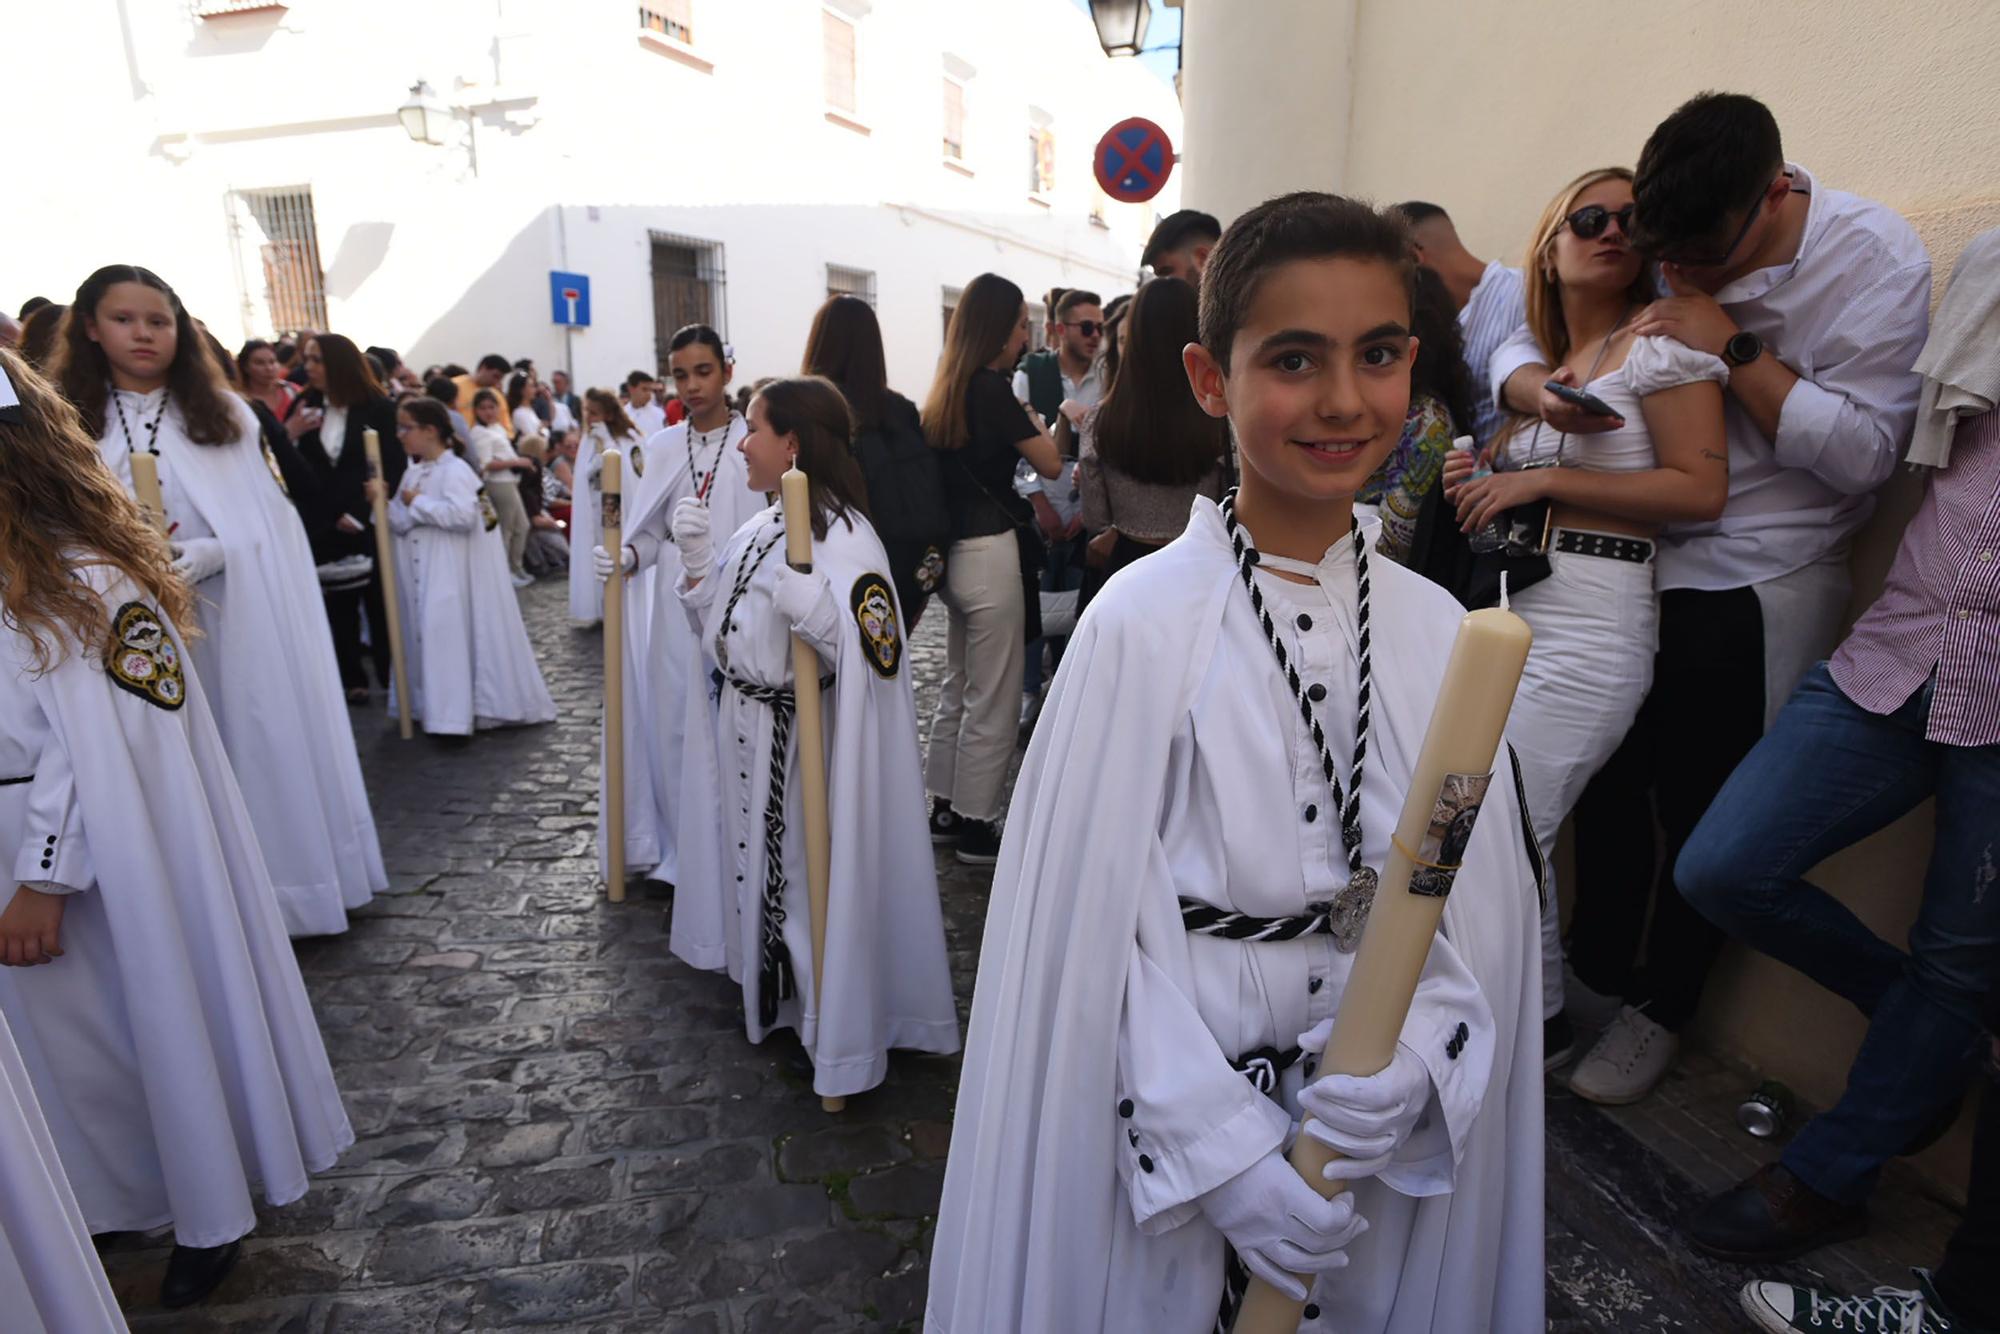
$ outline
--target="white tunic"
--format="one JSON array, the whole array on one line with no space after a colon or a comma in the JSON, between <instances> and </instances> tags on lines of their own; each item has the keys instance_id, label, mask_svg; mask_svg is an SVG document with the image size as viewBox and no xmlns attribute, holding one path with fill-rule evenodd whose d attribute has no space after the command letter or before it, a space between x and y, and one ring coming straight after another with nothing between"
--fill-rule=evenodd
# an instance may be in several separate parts
<instances>
[{"instance_id":1,"label":"white tunic","mask_svg":"<svg viewBox=\"0 0 2000 1334\"><path fill-rule=\"evenodd\" d=\"M256 839L198 678L179 659L179 638L127 581L99 566L78 570L115 614L137 607L112 667L73 648L53 670L37 676L26 639L0 629L0 777L30 779L0 786L0 862L16 881L69 895L60 929L64 955L46 966L0 969L0 1013L11 1027L89 1231L149 1230L171 1222L180 1244L206 1248L238 1238L254 1227L253 1183L273 1206L292 1202L353 1140Z\"/></svg>"},{"instance_id":2,"label":"white tunic","mask_svg":"<svg viewBox=\"0 0 2000 1334\"><path fill-rule=\"evenodd\" d=\"M111 1291L4 1017L0 1017L0 1307L13 1334L122 1334L128 1329Z\"/></svg>"},{"instance_id":3,"label":"white tunic","mask_svg":"<svg viewBox=\"0 0 2000 1334\"><path fill-rule=\"evenodd\" d=\"M225 550L225 570L198 586L200 629L191 646L258 835L289 933L296 935L334 934L346 930L348 912L388 886L358 760L310 548L297 513L275 485L261 449L259 426L248 405L232 400L240 426L235 439L221 446L193 443L178 405L167 405L156 439L162 490L172 541L218 537ZM143 449L166 392L142 396L117 390L98 449L113 473L130 489L131 429Z\"/></svg>"},{"instance_id":4,"label":"white tunic","mask_svg":"<svg viewBox=\"0 0 2000 1334\"><path fill-rule=\"evenodd\" d=\"M603 583L597 577L590 554L601 538L601 461L604 450L614 447L603 423L594 423L582 437L572 468L572 508L569 529L569 616L579 626L596 625L603 616ZM635 436L615 446L627 450L637 441ZM624 479L629 490L631 478Z\"/></svg>"},{"instance_id":5,"label":"white tunic","mask_svg":"<svg viewBox=\"0 0 2000 1334\"><path fill-rule=\"evenodd\" d=\"M773 604L773 593L783 558L783 513L773 506L747 523L728 544L721 569L681 596L701 621L707 663L725 675L711 727L688 735L681 880L675 898L672 944L676 954L698 941L704 955L721 954L743 988L748 1035L759 1042L775 1027L795 1027L814 1063L814 1090L825 1097L859 1093L883 1081L891 1047L942 1053L958 1050L959 1037L925 808L913 696L887 558L866 519L834 520L812 553L819 596L811 615L795 627ZM771 1000L767 1024L760 976L767 877L767 804L771 802L778 706L750 692L793 688L793 630L814 646L833 683L823 693L831 846L824 989L815 1006L798 735L787 737L782 781L783 939L797 986L793 999Z\"/></svg>"},{"instance_id":6,"label":"white tunic","mask_svg":"<svg viewBox=\"0 0 2000 1334\"><path fill-rule=\"evenodd\" d=\"M637 596L629 619L645 621L641 679L644 683L646 743L659 840L653 878L679 885L678 831L684 781L681 754L691 726L706 726L710 700L704 673L697 682L695 635L674 591L683 571L678 550L670 538L672 510L687 496L703 496L710 510L712 536L719 546L766 503L761 495L750 491L739 444L748 432L742 417L733 415L720 437L691 450L687 420L657 432L645 444L648 472L642 501L626 505L626 540L639 560L636 582L651 574L643 613ZM696 966L720 967L720 960Z\"/></svg>"},{"instance_id":7,"label":"white tunic","mask_svg":"<svg viewBox=\"0 0 2000 1334\"><path fill-rule=\"evenodd\" d=\"M526 634L500 534L487 526L480 480L459 456L449 452L432 461L412 461L387 509L396 538L396 565L414 715L431 734L469 735L475 728L551 722L556 712ZM401 495L417 492L407 505Z\"/></svg>"},{"instance_id":8,"label":"white tunic","mask_svg":"<svg viewBox=\"0 0 2000 1334\"><path fill-rule=\"evenodd\" d=\"M662 868L663 850L672 846L665 829L665 804L656 787L654 684L649 675L656 570L649 564L628 572L623 588L623 706L625 841L627 867L671 880ZM632 518L648 509L651 496L665 481L666 466L658 466L650 445L635 434L618 442L624 453L621 512L628 546ZM597 843L601 874L609 874L607 830L602 813L610 808L601 751ZM602 585L588 561L583 564L602 596ZM601 489L591 492L601 504ZM599 439L600 451L608 436Z\"/></svg>"},{"instance_id":9,"label":"white tunic","mask_svg":"<svg viewBox=\"0 0 2000 1334\"><path fill-rule=\"evenodd\" d=\"M1070 1328L1193 1334L1213 1327L1221 1289L1223 1240L1196 1200L1287 1141L1307 1069L1294 1063L1268 1099L1230 1064L1266 1046L1285 1053L1308 1027L1337 1011L1351 963L1324 935L1256 945L1187 933L1177 903L1181 896L1259 916L1299 915L1347 881L1345 856L1320 763L1243 590L1217 507L1199 499L1184 537L1112 579L1073 637L1016 788L991 902L933 1259L927 1331L982 1331ZM1355 1190L1370 1229L1349 1248L1350 1267L1318 1285L1316 1332L1542 1330L1541 1091L1536 888L1504 755L1401 1037L1431 1076L1434 1098L1396 1162ZM1373 718L1361 798L1363 862L1381 867L1462 609L1433 585L1379 557L1372 561ZM1309 588L1259 576L1303 681L1326 688L1316 710L1343 771L1355 731L1357 672L1354 557L1343 540Z\"/></svg>"}]
</instances>

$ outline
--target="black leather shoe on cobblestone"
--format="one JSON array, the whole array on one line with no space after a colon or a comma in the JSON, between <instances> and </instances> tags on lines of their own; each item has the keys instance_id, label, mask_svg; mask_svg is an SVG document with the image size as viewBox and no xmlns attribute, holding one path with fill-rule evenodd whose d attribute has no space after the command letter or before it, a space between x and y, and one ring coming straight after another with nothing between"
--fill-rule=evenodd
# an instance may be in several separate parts
<instances>
[{"instance_id":1,"label":"black leather shoe on cobblestone","mask_svg":"<svg viewBox=\"0 0 2000 1334\"><path fill-rule=\"evenodd\" d=\"M179 1309L203 1300L219 1286L232 1270L240 1255L240 1241L231 1241L221 1246L204 1248L175 1245L161 1288L160 1301L166 1309Z\"/></svg>"},{"instance_id":2,"label":"black leather shoe on cobblestone","mask_svg":"<svg viewBox=\"0 0 2000 1334\"><path fill-rule=\"evenodd\" d=\"M1768 1164L1739 1185L1713 1198L1690 1215L1684 1231L1696 1249L1720 1259L1746 1263L1774 1262L1792 1259L1820 1247L1859 1236L1868 1228L1865 1206L1847 1206L1817 1194L1781 1164Z\"/></svg>"},{"instance_id":3,"label":"black leather shoe on cobblestone","mask_svg":"<svg viewBox=\"0 0 2000 1334\"><path fill-rule=\"evenodd\" d=\"M981 866L994 864L997 860L1000 847L1000 833L996 822L971 820L960 817L958 821L958 831L955 852L956 860L963 864Z\"/></svg>"}]
</instances>

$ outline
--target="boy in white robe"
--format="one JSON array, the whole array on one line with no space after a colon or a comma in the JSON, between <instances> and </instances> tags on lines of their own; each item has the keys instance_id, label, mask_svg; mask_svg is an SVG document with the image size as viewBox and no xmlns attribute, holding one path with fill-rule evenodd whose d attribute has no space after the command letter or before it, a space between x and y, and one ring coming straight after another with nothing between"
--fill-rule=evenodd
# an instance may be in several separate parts
<instances>
[{"instance_id":1,"label":"boy in white robe","mask_svg":"<svg viewBox=\"0 0 2000 1334\"><path fill-rule=\"evenodd\" d=\"M815 531L810 572L793 571L786 563L783 508L770 506L735 533L715 570L707 508L689 497L675 511L674 534L686 568L677 592L700 629L706 680L717 696L713 724L689 731L682 854L672 933L677 953L687 938L714 939L730 976L742 984L748 1037L759 1043L776 1027L794 1027L814 1064L814 1091L828 1098L860 1093L883 1082L892 1047L944 1054L958 1050L959 1034L924 802L914 703L887 556L859 504L864 485L847 443L853 432L846 403L830 381L811 377L772 382L752 402L742 453L753 488L773 491L794 459L811 480ZM807 762L795 743L792 635L813 646L821 668L831 843L823 985L815 989L800 773Z\"/></svg>"},{"instance_id":2,"label":"boy in white robe","mask_svg":"<svg viewBox=\"0 0 2000 1334\"><path fill-rule=\"evenodd\" d=\"M176 1244L160 1296L171 1309L200 1299L227 1275L254 1220L253 1187L273 1206L296 1201L353 1140L251 821L172 612L187 605L187 589L168 573L166 550L100 463L70 407L3 353L0 370L21 392L13 422L0 408L0 505L25 507L34 522L13 527L0 550L9 585L0 613L0 860L12 883L0 920L0 1004L89 1232L146 1231L172 1223ZM0 1325L13 1330L14 1310L0 1306Z\"/></svg>"},{"instance_id":3,"label":"boy in white robe","mask_svg":"<svg viewBox=\"0 0 2000 1334\"><path fill-rule=\"evenodd\" d=\"M413 398L398 406L398 432L411 461L388 504L389 523L396 536L396 579L402 604L413 715L429 734L468 736L477 728L547 723L557 713L538 666L507 572L505 549L477 474L451 447L454 438L448 417L436 400ZM371 496L387 493L386 483L372 479L365 485ZM391 690L390 711L398 706Z\"/></svg>"},{"instance_id":4,"label":"boy in white robe","mask_svg":"<svg viewBox=\"0 0 2000 1334\"><path fill-rule=\"evenodd\" d=\"M1185 353L1196 400L1230 421L1241 451L1243 486L1224 508L1198 499L1185 536L1113 577L1073 637L1015 791L994 885L934 1252L926 1329L933 1334L1051 1329L1190 1334L1224 1327L1246 1271L1305 1301L1304 1329L1356 1334L1543 1329L1537 871L1511 783L1493 782L1390 1066L1370 1078L1315 1075L1389 843L1462 610L1443 591L1370 552L1352 525L1352 497L1396 442L1407 407L1411 358L1409 241L1399 224L1365 206L1328 195L1271 200L1237 222L1212 254L1203 282L1200 341ZM1354 1188L1328 1202L1286 1163L1293 1134L1308 1133L1340 1154L1327 1175Z\"/></svg>"}]
</instances>

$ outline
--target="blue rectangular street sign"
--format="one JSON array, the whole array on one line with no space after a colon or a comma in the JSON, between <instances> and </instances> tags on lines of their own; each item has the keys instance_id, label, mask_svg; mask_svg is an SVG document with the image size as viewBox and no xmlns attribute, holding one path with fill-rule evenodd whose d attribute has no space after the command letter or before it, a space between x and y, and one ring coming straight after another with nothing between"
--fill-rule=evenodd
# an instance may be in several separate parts
<instances>
[{"instance_id":1,"label":"blue rectangular street sign","mask_svg":"<svg viewBox=\"0 0 2000 1334\"><path fill-rule=\"evenodd\" d=\"M584 274L550 271L550 286L553 323L562 326L587 327L591 324L589 278Z\"/></svg>"}]
</instances>

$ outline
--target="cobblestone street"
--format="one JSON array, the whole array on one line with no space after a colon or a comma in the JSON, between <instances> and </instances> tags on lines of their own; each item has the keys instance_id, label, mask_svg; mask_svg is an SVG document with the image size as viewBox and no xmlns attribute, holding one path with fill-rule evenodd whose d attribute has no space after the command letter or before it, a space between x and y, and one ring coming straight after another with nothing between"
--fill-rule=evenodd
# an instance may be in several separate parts
<instances>
[{"instance_id":1,"label":"cobblestone street","mask_svg":"<svg viewBox=\"0 0 2000 1334\"><path fill-rule=\"evenodd\" d=\"M295 1206L264 1213L236 1271L205 1307L167 1314L153 1305L168 1250L160 1239L119 1238L105 1245L106 1267L135 1330L288 1334L442 1334L523 1326L599 1334L916 1329L959 1061L897 1054L886 1083L829 1117L810 1093L806 1058L788 1033L755 1048L743 1038L739 992L721 976L695 972L666 953L663 887L636 888L622 906L603 900L593 859L600 655L596 637L569 629L562 584L547 580L522 596L530 631L562 715L554 725L451 742L403 741L375 711L354 715L394 890L362 910L348 936L300 943L299 956L359 1141ZM1691 1201L1693 1187L1612 1121L1567 1097L1551 1101L1551 1325L1560 1330L1723 1329L1738 1270L1692 1260L1672 1238L1670 1212ZM944 906L962 1012L969 1002L987 879L942 858ZM941 667L944 612L934 607L911 647L924 712Z\"/></svg>"}]
</instances>

